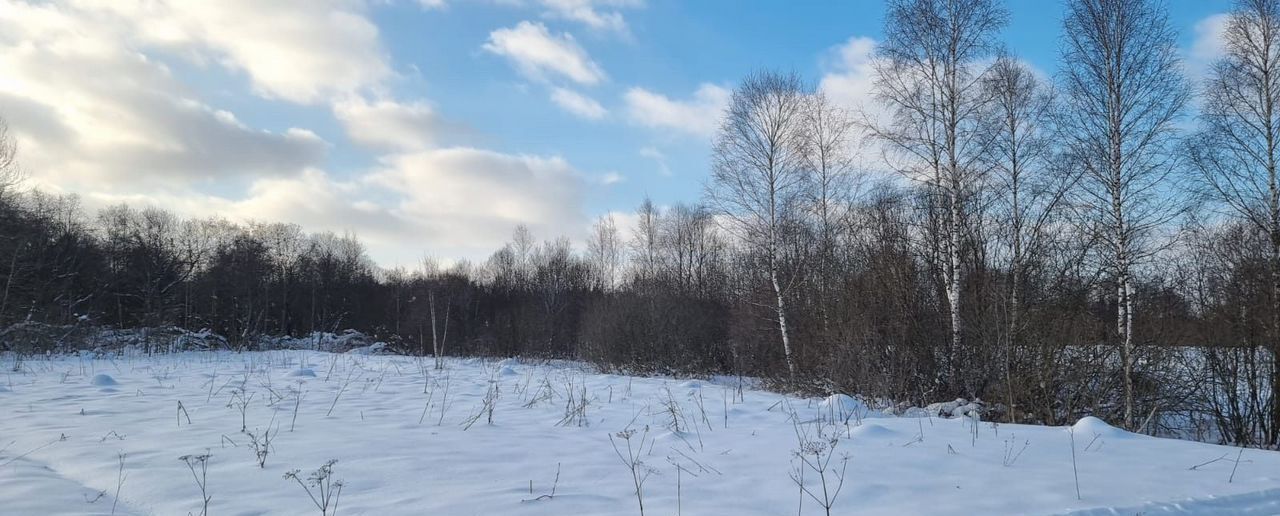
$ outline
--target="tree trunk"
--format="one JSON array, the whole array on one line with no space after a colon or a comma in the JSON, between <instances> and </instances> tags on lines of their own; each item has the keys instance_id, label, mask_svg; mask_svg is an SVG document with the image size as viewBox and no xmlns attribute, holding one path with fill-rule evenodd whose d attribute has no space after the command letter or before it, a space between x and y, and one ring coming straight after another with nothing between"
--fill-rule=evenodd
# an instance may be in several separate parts
<instances>
[{"instance_id":1,"label":"tree trunk","mask_svg":"<svg viewBox=\"0 0 1280 516\"><path fill-rule=\"evenodd\" d=\"M950 196L949 205L948 236L949 240L948 259L947 267L949 274L946 288L948 297L951 336L949 345L948 360L948 372L949 380L953 385L960 386L964 385L959 378L959 363L962 350L962 329L960 299L960 221L959 192L954 190L959 185L953 185L953 191Z\"/></svg>"},{"instance_id":2,"label":"tree trunk","mask_svg":"<svg viewBox=\"0 0 1280 516\"><path fill-rule=\"evenodd\" d=\"M1280 446L1280 179L1277 175L1276 151L1277 139L1270 124L1266 135L1268 147L1269 211L1271 255L1270 266L1272 297L1271 301L1272 323L1271 351L1272 363L1270 382L1271 416L1268 435L1264 436L1266 443L1275 446ZM1266 102L1267 119L1271 120L1272 102ZM1270 87L1269 76L1266 85Z\"/></svg>"},{"instance_id":3,"label":"tree trunk","mask_svg":"<svg viewBox=\"0 0 1280 516\"><path fill-rule=\"evenodd\" d=\"M1020 344L1021 306L1022 257L1020 217L1015 215L1014 225L1015 231L1011 269L1010 307L1009 324L1004 364L1005 379L1008 404L1008 422L1015 423L1015 410L1012 368L1013 368L1013 354ZM1013 196L1014 200L1015 214L1017 207L1017 195L1016 187Z\"/></svg>"},{"instance_id":4,"label":"tree trunk","mask_svg":"<svg viewBox=\"0 0 1280 516\"><path fill-rule=\"evenodd\" d=\"M441 369L442 365L441 351L437 331L437 325L434 290L429 293L429 312L431 319L431 323L433 355L436 369Z\"/></svg>"},{"instance_id":5,"label":"tree trunk","mask_svg":"<svg viewBox=\"0 0 1280 516\"><path fill-rule=\"evenodd\" d=\"M1122 281L1122 300L1121 317L1119 321L1121 328L1123 368L1124 372L1124 390L1125 398L1124 415L1125 427L1131 431L1135 429L1134 412L1134 382L1133 378L1134 360L1133 335L1132 329L1133 323L1133 305L1131 284L1127 272Z\"/></svg>"},{"instance_id":6,"label":"tree trunk","mask_svg":"<svg viewBox=\"0 0 1280 516\"><path fill-rule=\"evenodd\" d=\"M1272 179L1271 184L1272 214L1271 243L1272 322L1273 332L1271 343L1272 364L1270 381L1271 417L1269 435L1264 437L1271 446L1280 445L1280 185L1277 185L1275 167L1271 172Z\"/></svg>"},{"instance_id":7,"label":"tree trunk","mask_svg":"<svg viewBox=\"0 0 1280 516\"><path fill-rule=\"evenodd\" d=\"M0 299L0 322L4 322L11 287L16 273L16 265L22 243L18 243L14 250L9 268L9 272L7 276L3 295Z\"/></svg>"},{"instance_id":8,"label":"tree trunk","mask_svg":"<svg viewBox=\"0 0 1280 516\"><path fill-rule=\"evenodd\" d=\"M790 342L785 309L785 301L779 278L777 262L776 256L770 259L770 277L776 300L776 314L784 353L790 379L794 380L796 371Z\"/></svg>"}]
</instances>

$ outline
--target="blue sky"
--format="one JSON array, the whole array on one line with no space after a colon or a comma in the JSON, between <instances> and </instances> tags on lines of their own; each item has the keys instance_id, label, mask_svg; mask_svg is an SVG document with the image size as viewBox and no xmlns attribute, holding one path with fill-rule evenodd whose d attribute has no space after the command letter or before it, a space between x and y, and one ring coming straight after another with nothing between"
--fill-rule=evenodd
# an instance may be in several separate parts
<instances>
[{"instance_id":1,"label":"blue sky","mask_svg":"<svg viewBox=\"0 0 1280 516\"><path fill-rule=\"evenodd\" d=\"M36 188L80 195L87 210L119 202L163 206L186 216L294 222L310 230L350 231L362 236L377 262L411 266L426 253L446 258L481 258L502 243L516 222L528 222L536 236L581 238L593 218L615 211L621 222L646 194L660 204L697 200L706 174L714 116L737 79L760 67L796 71L848 104L867 99L870 81L864 62L883 24L883 4L875 1L473 0L309 0L134 3L127 1L29 2L0 0L0 113L18 136L24 166ZM1061 2L1008 2L1012 20L1003 38L1012 51L1049 75L1055 71ZM1230 5L1223 1L1172 0L1167 4L1193 74L1214 55L1215 23Z\"/></svg>"}]
</instances>

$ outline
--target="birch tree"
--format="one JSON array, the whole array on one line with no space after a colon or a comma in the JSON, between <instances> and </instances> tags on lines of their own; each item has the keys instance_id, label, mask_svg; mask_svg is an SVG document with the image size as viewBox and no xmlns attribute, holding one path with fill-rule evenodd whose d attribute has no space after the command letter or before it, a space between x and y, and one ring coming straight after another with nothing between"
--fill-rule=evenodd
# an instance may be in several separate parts
<instances>
[{"instance_id":1,"label":"birch tree","mask_svg":"<svg viewBox=\"0 0 1280 516\"><path fill-rule=\"evenodd\" d=\"M1065 103L1062 121L1068 147L1082 174L1079 204L1086 212L1090 229L1103 246L1102 266L1110 272L1116 292L1115 332L1121 348L1124 390L1124 425L1135 430L1134 401L1134 271L1163 246L1157 233L1179 214L1173 145L1175 124L1189 97L1176 46L1176 37L1161 6L1154 0L1077 0L1068 4L1064 22L1062 89Z\"/></svg>"},{"instance_id":2,"label":"birch tree","mask_svg":"<svg viewBox=\"0 0 1280 516\"><path fill-rule=\"evenodd\" d=\"M747 77L734 92L714 145L713 167L707 193L708 203L724 216L728 230L763 258L774 300L773 311L789 375L795 378L796 368L787 319L787 291L791 282L781 276L783 228L794 216L809 187L803 149L803 129L807 93L800 77L793 73L760 72Z\"/></svg>"},{"instance_id":3,"label":"birch tree","mask_svg":"<svg viewBox=\"0 0 1280 516\"><path fill-rule=\"evenodd\" d=\"M1270 344L1272 355L1280 358L1280 181L1276 175L1280 156L1280 0L1239 0L1229 16L1222 38L1224 54L1212 67L1204 87L1203 102L1200 112L1201 129L1188 146L1191 164L1200 174L1213 197L1265 235L1269 242L1269 264L1271 328ZM1271 418L1264 444L1280 444L1280 366L1273 365L1270 378Z\"/></svg>"},{"instance_id":4,"label":"birch tree","mask_svg":"<svg viewBox=\"0 0 1280 516\"><path fill-rule=\"evenodd\" d=\"M993 136L984 123L983 112L990 101L981 81L989 66L984 64L996 47L996 37L1007 21L1007 12L994 0L891 0L888 4L884 40L876 66L876 94L893 115L890 123L874 128L874 133L896 160L889 164L911 179L922 182L935 205L943 212L942 234L935 245L948 311L950 340L941 357L946 381L957 382L963 348L962 285L964 224L966 205L983 181L984 166L980 162Z\"/></svg>"}]
</instances>

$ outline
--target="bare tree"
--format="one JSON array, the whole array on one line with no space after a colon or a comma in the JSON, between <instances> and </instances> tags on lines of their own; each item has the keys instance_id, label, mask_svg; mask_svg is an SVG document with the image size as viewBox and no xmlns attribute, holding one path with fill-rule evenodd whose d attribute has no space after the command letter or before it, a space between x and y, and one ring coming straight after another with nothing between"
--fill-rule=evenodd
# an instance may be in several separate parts
<instances>
[{"instance_id":1,"label":"bare tree","mask_svg":"<svg viewBox=\"0 0 1280 516\"><path fill-rule=\"evenodd\" d=\"M619 232L612 216L608 214L600 217L592 227L592 231L588 238L587 247L588 260L594 270L598 284L598 289L606 291L612 290L616 286L622 257Z\"/></svg>"},{"instance_id":2,"label":"bare tree","mask_svg":"<svg viewBox=\"0 0 1280 516\"><path fill-rule=\"evenodd\" d=\"M1191 164L1202 176L1212 196L1268 236L1271 309L1271 346L1273 356L1280 356L1280 181L1276 172L1280 155L1280 0L1238 0L1223 32L1224 54L1213 66L1205 86L1200 117L1202 128L1188 146ZM1280 400L1280 378L1280 366L1273 366L1270 380L1272 405L1270 431L1264 444L1280 444Z\"/></svg>"},{"instance_id":3,"label":"bare tree","mask_svg":"<svg viewBox=\"0 0 1280 516\"><path fill-rule=\"evenodd\" d=\"M789 374L794 377L795 365L787 323L786 298L787 284L781 276L783 226L794 216L809 187L803 149L803 128L807 93L800 77L793 73L760 72L747 77L734 92L715 143L711 179L707 189L708 203L724 216L729 230L764 258L775 301L773 309Z\"/></svg>"},{"instance_id":4,"label":"bare tree","mask_svg":"<svg viewBox=\"0 0 1280 516\"><path fill-rule=\"evenodd\" d=\"M633 275L637 279L644 281L652 280L656 273L658 257L658 220L660 216L659 211L647 196L636 211L637 221L630 244L632 256Z\"/></svg>"},{"instance_id":5,"label":"bare tree","mask_svg":"<svg viewBox=\"0 0 1280 516\"><path fill-rule=\"evenodd\" d=\"M255 226L254 231L267 245L275 268L276 282L278 286L278 302L279 310L277 331L286 334L290 331L289 312L291 287L298 269L298 255L301 254L302 243L305 239L301 227L295 224L274 223Z\"/></svg>"},{"instance_id":6,"label":"bare tree","mask_svg":"<svg viewBox=\"0 0 1280 516\"><path fill-rule=\"evenodd\" d=\"M10 201L7 197L8 191L18 184L22 178L16 160L16 143L13 137L9 134L7 123L0 117L0 209L4 209ZM12 252L8 260L3 288L0 292L0 321L2 321L8 307L10 295L14 281L18 274L18 263L22 246L17 236L6 235L3 239L12 241Z\"/></svg>"},{"instance_id":7,"label":"bare tree","mask_svg":"<svg viewBox=\"0 0 1280 516\"><path fill-rule=\"evenodd\" d=\"M428 257L423 259L422 268L420 276L428 285L427 298L427 314L430 319L430 325L432 348L435 369L439 370L444 368L444 357L449 328L450 314L453 303L449 296L446 296L443 302L444 308L442 320L438 310L437 291L444 289L446 285L446 274L442 271L438 262L434 258Z\"/></svg>"},{"instance_id":8,"label":"bare tree","mask_svg":"<svg viewBox=\"0 0 1280 516\"><path fill-rule=\"evenodd\" d=\"M891 125L874 128L874 133L900 161L892 165L910 178L923 182L944 215L943 234L936 245L949 312L950 342L943 356L946 377L951 381L957 380L963 337L961 286L965 207L980 186L984 169L980 161L993 137L985 126L983 112L991 100L981 83L988 66L984 64L995 48L997 32L1005 25L1008 14L995 0L891 0L888 5L885 26L885 40L880 49L881 58L877 63L876 96L888 105L893 115Z\"/></svg>"},{"instance_id":9,"label":"bare tree","mask_svg":"<svg viewBox=\"0 0 1280 516\"><path fill-rule=\"evenodd\" d=\"M8 126L4 119L0 117L0 203L5 202L7 193L23 181L24 175L17 161L17 145L16 140L9 132Z\"/></svg>"},{"instance_id":10,"label":"bare tree","mask_svg":"<svg viewBox=\"0 0 1280 516\"><path fill-rule=\"evenodd\" d=\"M817 287L824 337L830 336L831 284L835 273L833 269L837 242L849 227L846 223L847 210L860 180L855 165L853 146L856 135L854 120L847 111L836 105L821 91L811 95L806 106L804 124L804 158L812 177L809 204L817 226L818 240Z\"/></svg>"},{"instance_id":11,"label":"bare tree","mask_svg":"<svg viewBox=\"0 0 1280 516\"><path fill-rule=\"evenodd\" d=\"M1079 175L1071 173L1055 173L1050 162L1055 150L1053 139L1054 92L1026 65L1010 55L1000 55L983 81L991 101L992 128L996 136L990 147L990 184L996 195L994 217L1003 236L1002 249L1008 269L1007 327L1003 351L1003 369L1010 421L1015 417L1013 356L1023 344L1026 298L1024 291L1030 261L1041 252L1053 214Z\"/></svg>"},{"instance_id":12,"label":"bare tree","mask_svg":"<svg viewBox=\"0 0 1280 516\"><path fill-rule=\"evenodd\" d=\"M1156 232L1177 216L1182 204L1176 199L1175 166L1171 135L1189 95L1177 53L1176 37L1161 6L1155 0L1081 0L1069 3L1064 21L1063 70L1064 107L1063 126L1072 157L1083 173L1078 204L1086 211L1092 232L1104 246L1103 267L1111 271L1117 296L1116 332L1121 345L1124 380L1124 425L1134 429L1134 269L1163 247Z\"/></svg>"},{"instance_id":13,"label":"bare tree","mask_svg":"<svg viewBox=\"0 0 1280 516\"><path fill-rule=\"evenodd\" d=\"M713 276L724 247L712 216L704 206L678 203L668 210L659 227L660 255L664 280L681 295L706 295L714 281Z\"/></svg>"}]
</instances>

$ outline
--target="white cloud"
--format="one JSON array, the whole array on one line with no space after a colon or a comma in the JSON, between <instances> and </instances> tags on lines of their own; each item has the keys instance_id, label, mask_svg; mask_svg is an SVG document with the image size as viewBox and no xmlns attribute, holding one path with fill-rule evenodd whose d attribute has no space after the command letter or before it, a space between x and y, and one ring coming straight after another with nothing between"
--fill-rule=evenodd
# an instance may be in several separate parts
<instances>
[{"instance_id":1,"label":"white cloud","mask_svg":"<svg viewBox=\"0 0 1280 516\"><path fill-rule=\"evenodd\" d=\"M475 256L490 253L504 242L517 224L526 224L535 234L561 235L572 228L586 228L582 207L585 179L562 158L504 154L472 148L451 148L392 156L384 160L382 169L369 177L369 183L403 195L395 204L394 212L414 227L416 236L435 251L442 250L457 254ZM573 239L581 234L567 234Z\"/></svg>"},{"instance_id":2,"label":"white cloud","mask_svg":"<svg viewBox=\"0 0 1280 516\"><path fill-rule=\"evenodd\" d=\"M592 30L606 32L613 32L629 37L629 28L621 10L643 8L646 4L645 0L488 0L495 4L518 8L540 7L544 18L576 22Z\"/></svg>"},{"instance_id":3,"label":"white cloud","mask_svg":"<svg viewBox=\"0 0 1280 516\"><path fill-rule=\"evenodd\" d=\"M628 33L628 27L622 13L616 10L622 8L636 8L644 6L644 2L640 0L541 0L542 5L547 9L547 16L579 22L594 30L612 31L624 34Z\"/></svg>"},{"instance_id":4,"label":"white cloud","mask_svg":"<svg viewBox=\"0 0 1280 516\"><path fill-rule=\"evenodd\" d=\"M874 96L876 73L874 64L876 43L872 38L854 36L842 44L831 49L823 65L825 72L819 83L819 89L823 92L834 102L854 112L877 116L881 110L874 101Z\"/></svg>"},{"instance_id":5,"label":"white cloud","mask_svg":"<svg viewBox=\"0 0 1280 516\"><path fill-rule=\"evenodd\" d=\"M690 100L674 100L663 95L636 87L631 88L624 95L629 117L634 123L653 128L672 129L704 137L711 137L720 126L722 115L731 95L728 89L713 84L703 83Z\"/></svg>"},{"instance_id":6,"label":"white cloud","mask_svg":"<svg viewBox=\"0 0 1280 516\"><path fill-rule=\"evenodd\" d=\"M668 166L665 154L655 147L649 146L641 148L639 152L640 156L653 160L658 167L659 174L663 176L671 176L672 172Z\"/></svg>"},{"instance_id":7,"label":"white cloud","mask_svg":"<svg viewBox=\"0 0 1280 516\"><path fill-rule=\"evenodd\" d=\"M98 15L100 23L120 27L126 37L144 46L170 50L199 64L214 63L247 74L257 94L302 103L314 103L376 87L392 75L388 59L380 46L378 29L364 14L364 2L355 0L282 0L158 1L88 0L79 4L86 13Z\"/></svg>"},{"instance_id":8,"label":"white cloud","mask_svg":"<svg viewBox=\"0 0 1280 516\"><path fill-rule=\"evenodd\" d=\"M517 223L526 223L543 235L573 234L587 226L582 210L584 188L597 180L579 174L563 158L504 154L469 148L436 149L443 127L428 101L395 99L384 91L391 76L389 61L380 50L376 29L361 16L362 0L243 2L83 2L64 4L0 1L0 112L19 139L21 160L36 185L54 192L80 194L87 210L122 202L166 208L185 216L208 216L298 223L308 230L351 231L361 236L376 259L387 265L415 263L425 250L451 257L483 258L503 242ZM250 88L269 100L255 100L255 107L281 101L305 104L310 113L332 113L355 143L385 153L373 169L337 172L323 170L330 144L303 127L265 131L202 99L167 65L166 57L246 74L246 87L231 86L221 94L245 96ZM222 24L228 34L212 34Z\"/></svg>"},{"instance_id":9,"label":"white cloud","mask_svg":"<svg viewBox=\"0 0 1280 516\"><path fill-rule=\"evenodd\" d=\"M419 5L424 9L431 10L437 10L446 8L448 4L447 4L446 0L417 0Z\"/></svg>"},{"instance_id":10,"label":"white cloud","mask_svg":"<svg viewBox=\"0 0 1280 516\"><path fill-rule=\"evenodd\" d=\"M564 33L557 35L550 33L543 23L522 21L514 27L498 29L490 33L489 40L482 46L485 50L505 58L521 73L534 80L548 80L550 75L563 77L584 85L598 84L605 79L605 73L588 55L570 34Z\"/></svg>"},{"instance_id":11,"label":"white cloud","mask_svg":"<svg viewBox=\"0 0 1280 516\"><path fill-rule=\"evenodd\" d=\"M598 120L605 117L608 113L606 109L593 99L577 92L563 88L555 88L552 93L551 97L552 101L563 109L579 117L591 120Z\"/></svg>"},{"instance_id":12,"label":"white cloud","mask_svg":"<svg viewBox=\"0 0 1280 516\"><path fill-rule=\"evenodd\" d=\"M36 185L54 188L70 185L80 188L120 188L141 182L167 186L239 176L292 174L321 162L327 151L327 144L310 131L297 128L273 133L249 127L231 113L208 105L191 95L166 66L133 49L114 26L101 23L94 15L55 5L0 2L0 87L0 114L8 118L21 144L21 158Z\"/></svg>"},{"instance_id":13,"label":"white cloud","mask_svg":"<svg viewBox=\"0 0 1280 516\"><path fill-rule=\"evenodd\" d=\"M400 218L391 210L376 202L370 202L372 192L360 181L339 181L322 171L311 169L296 177L264 179L253 182L246 199L226 202L226 211L243 220L278 221L296 223L312 231L325 230L339 232L355 232L370 240L382 242L402 238L412 232L412 226Z\"/></svg>"},{"instance_id":14,"label":"white cloud","mask_svg":"<svg viewBox=\"0 0 1280 516\"><path fill-rule=\"evenodd\" d=\"M1193 30L1195 35L1191 46L1187 53L1187 68L1190 76L1195 79L1204 77L1208 72L1213 62L1224 56L1226 50L1223 36L1230 18L1229 14L1222 13L1211 15L1202 19L1196 23Z\"/></svg>"},{"instance_id":15,"label":"white cloud","mask_svg":"<svg viewBox=\"0 0 1280 516\"><path fill-rule=\"evenodd\" d=\"M89 210L125 201L138 206L161 206L188 217L218 216L241 222L251 220L297 223L309 231L351 232L359 236L381 266L414 265L426 252L443 257L481 260L505 243L516 225L525 224L537 235L547 237L566 236L579 241L589 226L583 207L584 192L590 182L606 182L610 177L586 178L562 158L506 154L471 148L448 148L405 153L384 157L378 167L368 173L345 181L318 169L309 169L293 177L265 178L254 181L243 199L233 199L189 190L141 193L89 193L84 201Z\"/></svg>"},{"instance_id":16,"label":"white cloud","mask_svg":"<svg viewBox=\"0 0 1280 516\"><path fill-rule=\"evenodd\" d=\"M599 183L606 186L617 184L625 181L626 177L620 173L615 171L611 171L601 175L598 179Z\"/></svg>"},{"instance_id":17,"label":"white cloud","mask_svg":"<svg viewBox=\"0 0 1280 516\"><path fill-rule=\"evenodd\" d=\"M428 148L434 143L441 122L430 107L424 101L404 103L389 100L379 100L371 103L359 97L336 102L333 107L334 114L343 125L347 133L354 142L375 150L420 150Z\"/></svg>"}]
</instances>

